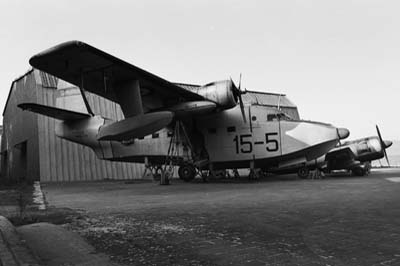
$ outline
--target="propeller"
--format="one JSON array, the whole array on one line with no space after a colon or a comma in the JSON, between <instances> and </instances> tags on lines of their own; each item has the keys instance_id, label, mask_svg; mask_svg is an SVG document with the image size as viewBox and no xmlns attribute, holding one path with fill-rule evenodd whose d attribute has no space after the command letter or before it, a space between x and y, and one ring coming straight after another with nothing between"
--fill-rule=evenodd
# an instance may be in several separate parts
<instances>
[{"instance_id":1,"label":"propeller","mask_svg":"<svg viewBox=\"0 0 400 266\"><path fill-rule=\"evenodd\" d=\"M245 113L244 108L243 100L241 95L246 93L246 88L243 92L241 89L241 79L242 75L240 72L239 84L237 88L235 84L232 79L231 77L230 79L233 85L232 88L232 90L235 96L238 98L242 115L243 119L245 123L247 122Z\"/></svg>"},{"instance_id":2,"label":"propeller","mask_svg":"<svg viewBox=\"0 0 400 266\"><path fill-rule=\"evenodd\" d=\"M377 132L380 142L385 158L388 165L390 168L390 165L388 157L386 152L386 148L390 147L392 144L392 142L390 141L384 141L382 138L378 125L376 125L376 128Z\"/></svg>"}]
</instances>

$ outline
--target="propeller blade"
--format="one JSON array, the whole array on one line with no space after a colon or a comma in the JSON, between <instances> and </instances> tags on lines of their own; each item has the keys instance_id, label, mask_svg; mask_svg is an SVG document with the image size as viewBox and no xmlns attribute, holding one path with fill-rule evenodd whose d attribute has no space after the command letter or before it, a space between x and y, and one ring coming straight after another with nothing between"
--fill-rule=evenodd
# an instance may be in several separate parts
<instances>
[{"instance_id":1,"label":"propeller blade","mask_svg":"<svg viewBox=\"0 0 400 266\"><path fill-rule=\"evenodd\" d=\"M240 107L243 119L244 122L247 123L246 118L244 107L244 104L243 103L241 94L239 94L239 99Z\"/></svg>"},{"instance_id":2,"label":"propeller blade","mask_svg":"<svg viewBox=\"0 0 400 266\"><path fill-rule=\"evenodd\" d=\"M246 93L246 91L244 92L242 92L240 88L241 86L241 78L242 74L240 74L239 84L239 88L238 86L237 88L231 77L230 78L231 83L232 81L233 88L232 86L233 92L234 92L236 97L238 98L242 115L243 119L244 122L247 123L244 107L243 101L242 98L242 94Z\"/></svg>"},{"instance_id":3,"label":"propeller blade","mask_svg":"<svg viewBox=\"0 0 400 266\"><path fill-rule=\"evenodd\" d=\"M382 138L378 125L376 125L376 128L378 136L382 150L385 151L385 144L383 139Z\"/></svg>"},{"instance_id":4,"label":"propeller blade","mask_svg":"<svg viewBox=\"0 0 400 266\"><path fill-rule=\"evenodd\" d=\"M386 148L392 147L390 146L394 143L392 141L386 140L384 141L385 147Z\"/></svg>"},{"instance_id":5,"label":"propeller blade","mask_svg":"<svg viewBox=\"0 0 400 266\"><path fill-rule=\"evenodd\" d=\"M386 149L382 150L384 151L384 154L388 167L390 167L390 163L386 152Z\"/></svg>"},{"instance_id":6,"label":"propeller blade","mask_svg":"<svg viewBox=\"0 0 400 266\"><path fill-rule=\"evenodd\" d=\"M381 135L378 125L376 125L376 127L377 133L381 143L382 147L384 147L384 142Z\"/></svg>"},{"instance_id":7,"label":"propeller blade","mask_svg":"<svg viewBox=\"0 0 400 266\"><path fill-rule=\"evenodd\" d=\"M230 76L230 81L232 84L232 91L234 92L235 96L238 96L240 93L240 91L239 91L231 77Z\"/></svg>"},{"instance_id":8,"label":"propeller blade","mask_svg":"<svg viewBox=\"0 0 400 266\"><path fill-rule=\"evenodd\" d=\"M382 138L378 125L376 125L376 128L379 139L381 144L382 150L388 166L390 167L390 163L386 152L386 148L392 145L391 144L390 142L385 142ZM388 144L390 143L390 145L386 145Z\"/></svg>"}]
</instances>

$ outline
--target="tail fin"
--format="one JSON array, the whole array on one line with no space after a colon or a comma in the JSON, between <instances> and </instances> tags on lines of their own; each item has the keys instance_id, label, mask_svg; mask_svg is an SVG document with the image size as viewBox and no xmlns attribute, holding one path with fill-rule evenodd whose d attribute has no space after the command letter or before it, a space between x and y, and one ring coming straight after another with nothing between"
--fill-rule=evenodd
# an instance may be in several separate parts
<instances>
[{"instance_id":1,"label":"tail fin","mask_svg":"<svg viewBox=\"0 0 400 266\"><path fill-rule=\"evenodd\" d=\"M79 120L91 117L91 115L89 114L72 111L58 108L39 104L35 103L23 103L18 105L19 108L46 116L65 121L72 120Z\"/></svg>"}]
</instances>

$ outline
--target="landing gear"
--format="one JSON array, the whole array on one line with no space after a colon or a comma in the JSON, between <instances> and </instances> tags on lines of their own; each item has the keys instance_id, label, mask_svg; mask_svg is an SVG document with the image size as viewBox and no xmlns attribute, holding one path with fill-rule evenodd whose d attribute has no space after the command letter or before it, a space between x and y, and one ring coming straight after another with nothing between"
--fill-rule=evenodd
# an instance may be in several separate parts
<instances>
[{"instance_id":1,"label":"landing gear","mask_svg":"<svg viewBox=\"0 0 400 266\"><path fill-rule=\"evenodd\" d=\"M235 179L239 179L240 177L240 175L237 169L232 169L232 173L233 173Z\"/></svg>"},{"instance_id":2,"label":"landing gear","mask_svg":"<svg viewBox=\"0 0 400 266\"><path fill-rule=\"evenodd\" d=\"M179 167L178 172L179 178L185 181L186 182L192 181L195 177L196 173L196 168L191 164L184 164Z\"/></svg>"},{"instance_id":3,"label":"landing gear","mask_svg":"<svg viewBox=\"0 0 400 266\"><path fill-rule=\"evenodd\" d=\"M353 168L351 171L353 175L358 176L362 176L366 175L366 170L364 168L360 167L355 167L357 168Z\"/></svg>"},{"instance_id":4,"label":"landing gear","mask_svg":"<svg viewBox=\"0 0 400 266\"><path fill-rule=\"evenodd\" d=\"M260 178L260 171L261 171L260 169L256 169L255 166L255 165L254 161L250 161L250 169L248 177L249 180L259 180Z\"/></svg>"},{"instance_id":5,"label":"landing gear","mask_svg":"<svg viewBox=\"0 0 400 266\"><path fill-rule=\"evenodd\" d=\"M308 168L304 166L305 167L300 168L297 172L298 177L302 179L304 179L308 178L308 177L310 173L310 172L309 168Z\"/></svg>"},{"instance_id":6,"label":"landing gear","mask_svg":"<svg viewBox=\"0 0 400 266\"><path fill-rule=\"evenodd\" d=\"M259 180L261 176L261 170L259 169L250 169L250 171L248 177L249 180Z\"/></svg>"}]
</instances>

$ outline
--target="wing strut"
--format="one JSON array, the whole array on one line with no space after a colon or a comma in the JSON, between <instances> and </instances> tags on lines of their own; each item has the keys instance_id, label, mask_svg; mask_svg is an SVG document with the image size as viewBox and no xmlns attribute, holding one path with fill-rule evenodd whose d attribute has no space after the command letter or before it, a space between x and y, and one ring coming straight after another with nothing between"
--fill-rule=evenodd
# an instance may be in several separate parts
<instances>
[{"instance_id":1,"label":"wing strut","mask_svg":"<svg viewBox=\"0 0 400 266\"><path fill-rule=\"evenodd\" d=\"M88 112L91 116L94 116L94 114L90 106L85 93L83 87L84 89L84 79L83 72L81 72L81 83L79 87L80 92L83 98L84 103Z\"/></svg>"},{"instance_id":2,"label":"wing strut","mask_svg":"<svg viewBox=\"0 0 400 266\"><path fill-rule=\"evenodd\" d=\"M144 114L142 103L139 80L128 80L124 82L117 85L115 89L115 94L120 105L125 118L129 118L130 117Z\"/></svg>"}]
</instances>

